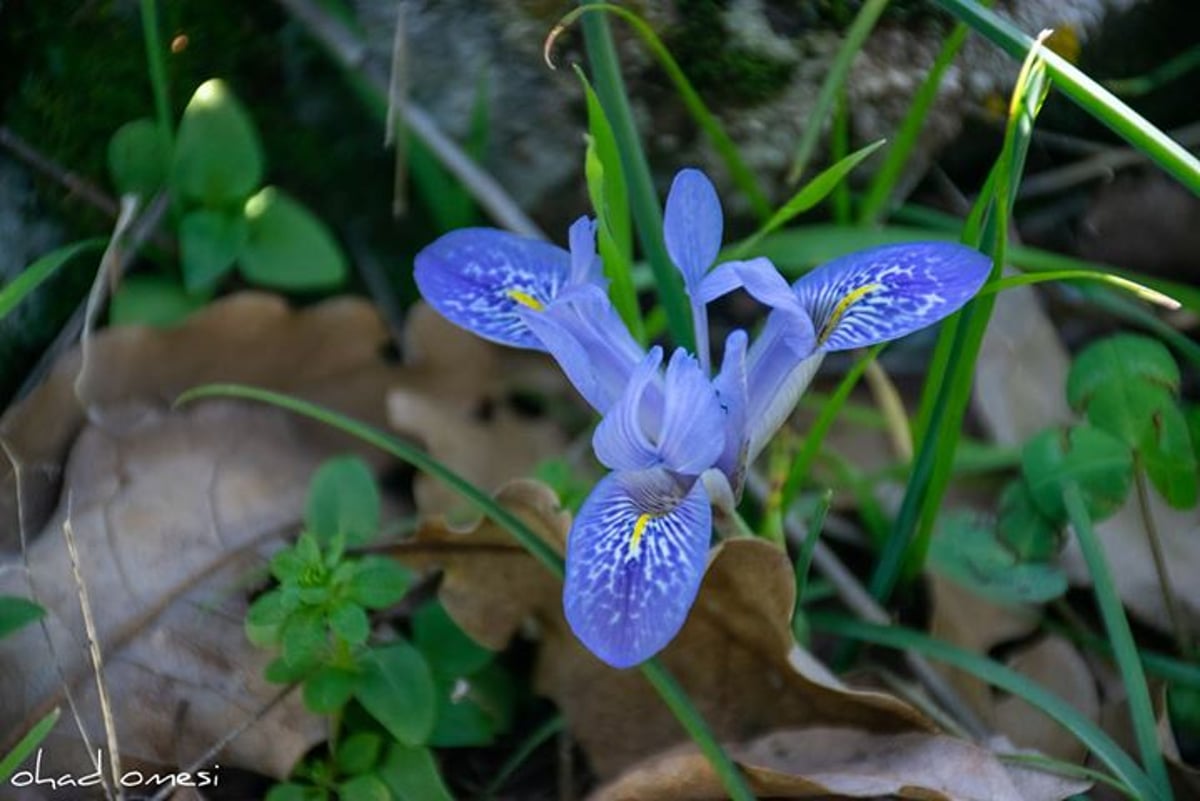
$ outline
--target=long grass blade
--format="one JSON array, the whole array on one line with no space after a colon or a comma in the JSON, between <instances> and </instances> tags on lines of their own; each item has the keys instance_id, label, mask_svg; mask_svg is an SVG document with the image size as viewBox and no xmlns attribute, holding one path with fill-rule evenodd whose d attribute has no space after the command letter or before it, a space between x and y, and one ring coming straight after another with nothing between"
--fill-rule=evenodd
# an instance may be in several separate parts
<instances>
[{"instance_id":1,"label":"long grass blade","mask_svg":"<svg viewBox=\"0 0 1200 801\"><path fill-rule=\"evenodd\" d=\"M843 615L813 612L808 618L812 627L838 636L904 651L914 651L926 657L962 670L989 684L1025 700L1065 727L1072 735L1091 750L1092 754L1140 799L1166 801L1159 790L1144 771L1104 731L1081 712L1058 696L1022 674L993 660L903 626L873 624Z\"/></svg>"},{"instance_id":2,"label":"long grass blade","mask_svg":"<svg viewBox=\"0 0 1200 801\"><path fill-rule=\"evenodd\" d=\"M7 284L0 288L0 320L4 319L11 311L42 284L68 263L82 253L103 250L108 241L101 239L90 239L59 248L39 258Z\"/></svg>"},{"instance_id":3,"label":"long grass blade","mask_svg":"<svg viewBox=\"0 0 1200 801\"><path fill-rule=\"evenodd\" d=\"M559 579L565 574L563 560L544 540L518 517L497 503L491 496L419 448L376 428L315 404L272 391L238 384L210 384L188 390L176 400L177 405L205 398L228 397L263 402L304 416L344 432L393 456L442 481L469 501L483 514L506 531L539 562ZM700 713L682 688L656 658L641 664L641 671L710 762L732 798L742 801L753 801L754 797L737 767L720 745Z\"/></svg>"},{"instance_id":4,"label":"long grass blade","mask_svg":"<svg viewBox=\"0 0 1200 801\"><path fill-rule=\"evenodd\" d=\"M1047 70L1055 85L1076 104L1152 159L1194 193L1200 195L1200 160L1086 74L1057 54L1047 51L1042 54ZM937 4L1015 58L1024 60L1035 44L1034 40L1012 24L974 0L934 0Z\"/></svg>"},{"instance_id":5,"label":"long grass blade","mask_svg":"<svg viewBox=\"0 0 1200 801\"><path fill-rule=\"evenodd\" d=\"M62 710L56 708L40 720L18 742L9 753L0 758L0 785L6 784L18 767L27 759L49 734L57 723Z\"/></svg>"}]
</instances>

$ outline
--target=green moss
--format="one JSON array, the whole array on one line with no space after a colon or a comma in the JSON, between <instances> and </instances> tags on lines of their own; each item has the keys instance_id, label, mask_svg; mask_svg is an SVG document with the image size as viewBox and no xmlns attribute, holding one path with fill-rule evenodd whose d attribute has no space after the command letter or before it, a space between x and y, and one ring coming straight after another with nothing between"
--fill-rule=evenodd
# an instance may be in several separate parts
<instances>
[{"instance_id":1,"label":"green moss","mask_svg":"<svg viewBox=\"0 0 1200 801\"><path fill-rule=\"evenodd\" d=\"M695 86L706 97L725 104L752 106L771 99L787 85L794 68L794 63L752 51L740 45L731 44L722 17L726 4L725 0L680 0L678 6L681 22L665 35L667 45Z\"/></svg>"}]
</instances>

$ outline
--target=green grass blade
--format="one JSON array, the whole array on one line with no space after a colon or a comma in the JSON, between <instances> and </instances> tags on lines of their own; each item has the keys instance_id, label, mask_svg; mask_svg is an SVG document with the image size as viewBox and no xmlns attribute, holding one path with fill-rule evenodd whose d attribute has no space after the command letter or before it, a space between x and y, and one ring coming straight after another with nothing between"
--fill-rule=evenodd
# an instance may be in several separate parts
<instances>
[{"instance_id":1,"label":"green grass blade","mask_svg":"<svg viewBox=\"0 0 1200 801\"><path fill-rule=\"evenodd\" d=\"M655 191L650 169L635 126L607 21L602 14L585 14L581 21L595 89L610 123L620 152L625 176L629 186L630 204L639 240L652 271L661 304L666 314L668 329L675 343L692 351L696 350L689 304L684 291L682 277L671 261L664 242L662 227L662 209ZM593 4L587 3L583 10L590 9Z\"/></svg>"},{"instance_id":2,"label":"green grass blade","mask_svg":"<svg viewBox=\"0 0 1200 801\"><path fill-rule=\"evenodd\" d=\"M1094 593L1109 640L1112 644L1114 659L1122 676L1138 748L1147 773L1157 786L1161 796L1169 798L1171 794L1169 778L1159 743L1155 716L1140 657L1100 540L1095 532L1077 486L1069 483L1063 490L1064 506L1092 580Z\"/></svg>"},{"instance_id":3,"label":"green grass blade","mask_svg":"<svg viewBox=\"0 0 1200 801\"><path fill-rule=\"evenodd\" d=\"M980 294L995 294L1022 286L1054 281L1092 281L1106 284L1129 293L1146 302L1155 304L1171 310L1179 309L1181 304L1175 299L1141 284L1108 273L1090 270L1064 270L1039 273L1028 273L1020 275L1004 277L992 282L982 290Z\"/></svg>"},{"instance_id":4,"label":"green grass blade","mask_svg":"<svg viewBox=\"0 0 1200 801\"><path fill-rule=\"evenodd\" d=\"M800 214L813 208L838 186L842 184L844 178L856 167L870 156L884 144L884 140L879 140L839 160L816 176L799 190L756 231L744 240L731 247L726 258L738 259L755 249L764 238L785 225Z\"/></svg>"},{"instance_id":5,"label":"green grass blade","mask_svg":"<svg viewBox=\"0 0 1200 801\"><path fill-rule=\"evenodd\" d=\"M170 105L167 75L164 56L164 45L161 38L158 17L157 0L140 0L140 12L147 67L151 85L159 134L163 147L163 153L169 154L173 151L174 119Z\"/></svg>"},{"instance_id":6,"label":"green grass blade","mask_svg":"<svg viewBox=\"0 0 1200 801\"><path fill-rule=\"evenodd\" d=\"M1049 74L1057 87L1075 103L1158 164L1196 194L1200 195L1200 161L1167 135L1069 62L1053 52L1044 52L1043 56ZM1035 44L1033 39L1010 23L973 0L934 0L937 4L1015 58L1024 59Z\"/></svg>"},{"instance_id":7,"label":"green grass blade","mask_svg":"<svg viewBox=\"0 0 1200 801\"><path fill-rule=\"evenodd\" d=\"M737 147L717 118L708 108L666 46L650 26L639 16L625 7L601 2L585 2L582 7L565 16L556 27L556 31L566 27L583 14L586 35L588 18L595 16L592 12L602 12L612 14L626 21L640 37L666 74L687 109L722 160L735 184L748 200L753 211L762 220L770 214L770 205L755 176L743 160ZM593 60L593 69L598 68Z\"/></svg>"},{"instance_id":8,"label":"green grass blade","mask_svg":"<svg viewBox=\"0 0 1200 801\"><path fill-rule=\"evenodd\" d=\"M505 530L538 561L560 580L564 574L563 559L518 517L497 503L492 497L422 450L381 430L315 404L276 392L238 384L210 384L191 389L179 396L176 405L205 398L230 397L263 402L304 416L339 430L377 448L442 481L469 501L483 514ZM641 671L710 762L732 797L741 801L753 801L754 797L736 766L717 741L698 710L675 680L656 658L640 665Z\"/></svg>"},{"instance_id":9,"label":"green grass blade","mask_svg":"<svg viewBox=\"0 0 1200 801\"><path fill-rule=\"evenodd\" d=\"M18 768L47 736L56 724L62 711L56 708L44 717L15 745L13 749L0 760L0 785L5 784Z\"/></svg>"},{"instance_id":10,"label":"green grass blade","mask_svg":"<svg viewBox=\"0 0 1200 801\"><path fill-rule=\"evenodd\" d=\"M39 258L7 284L0 288L0 321L4 318L23 300L60 269L77 256L88 251L101 251L108 244L104 239L89 239L59 248Z\"/></svg>"},{"instance_id":11,"label":"green grass blade","mask_svg":"<svg viewBox=\"0 0 1200 801\"><path fill-rule=\"evenodd\" d=\"M1092 752L1096 759L1108 767L1116 778L1130 789L1136 797L1150 801L1164 799L1157 787L1140 767L1098 726L1082 713L1061 698L1025 676L993 660L916 631L897 625L882 626L840 615L825 613L813 613L808 617L812 627L839 636L899 650L909 650L964 671L983 681L1030 703L1063 726Z\"/></svg>"},{"instance_id":12,"label":"green grass blade","mask_svg":"<svg viewBox=\"0 0 1200 801\"><path fill-rule=\"evenodd\" d=\"M859 220L861 225L875 225L888 211L888 205L923 128L927 116L941 86L943 76L956 57L965 42L968 30L964 23L957 23L942 45L926 78L916 92L892 143L888 149L883 163L876 173L863 198L859 212Z\"/></svg>"},{"instance_id":13,"label":"green grass blade","mask_svg":"<svg viewBox=\"0 0 1200 801\"><path fill-rule=\"evenodd\" d=\"M835 164L850 155L850 117L847 95L844 85L838 93L831 130L830 157ZM831 195L831 212L834 221L839 224L850 224L852 214L852 199L848 183L843 181L836 184Z\"/></svg>"},{"instance_id":14,"label":"green grass blade","mask_svg":"<svg viewBox=\"0 0 1200 801\"><path fill-rule=\"evenodd\" d=\"M1191 71L1200 67L1200 45L1195 45L1145 74L1128 78L1106 81L1105 86L1115 94L1133 97L1147 94L1181 77Z\"/></svg>"},{"instance_id":15,"label":"green grass blade","mask_svg":"<svg viewBox=\"0 0 1200 801\"><path fill-rule=\"evenodd\" d=\"M1200 689L1200 665L1174 658L1164 654L1147 650L1143 648L1139 652L1146 673L1172 683ZM1108 640L1077 628L1046 620L1043 624L1050 631L1070 639L1074 642L1088 649L1111 658L1113 654L1112 645Z\"/></svg>"},{"instance_id":16,"label":"green grass blade","mask_svg":"<svg viewBox=\"0 0 1200 801\"><path fill-rule=\"evenodd\" d=\"M566 723L561 715L555 715L547 720L531 733L505 761L480 795L482 801L490 801L502 787L530 757L540 747L551 738L563 731Z\"/></svg>"},{"instance_id":17,"label":"green grass blade","mask_svg":"<svg viewBox=\"0 0 1200 801\"><path fill-rule=\"evenodd\" d=\"M789 173L789 182L795 184L801 179L816 149L824 123L834 109L838 95L845 83L854 60L888 4L888 0L866 0L853 21L830 67L813 107L809 113L806 126L801 136Z\"/></svg>"},{"instance_id":18,"label":"green grass blade","mask_svg":"<svg viewBox=\"0 0 1200 801\"><path fill-rule=\"evenodd\" d=\"M590 199L596 215L598 248L604 272L610 283L609 293L614 306L637 341L646 345L645 329L632 276L632 224L629 211L627 188L616 140L598 97L580 68L576 65L576 72L584 88L590 133L585 158L585 171Z\"/></svg>"},{"instance_id":19,"label":"green grass blade","mask_svg":"<svg viewBox=\"0 0 1200 801\"><path fill-rule=\"evenodd\" d=\"M657 659L644 663L641 668L643 674L671 710L700 749L722 781L730 797L736 801L754 801L755 797L741 772L720 746L705 722L691 703L681 687Z\"/></svg>"}]
</instances>

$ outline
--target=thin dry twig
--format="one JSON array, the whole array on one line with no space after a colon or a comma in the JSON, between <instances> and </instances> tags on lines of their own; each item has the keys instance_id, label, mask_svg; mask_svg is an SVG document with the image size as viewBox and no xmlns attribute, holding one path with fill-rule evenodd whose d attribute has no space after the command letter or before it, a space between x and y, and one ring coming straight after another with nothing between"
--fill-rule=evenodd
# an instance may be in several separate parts
<instances>
[{"instance_id":1,"label":"thin dry twig","mask_svg":"<svg viewBox=\"0 0 1200 801\"><path fill-rule=\"evenodd\" d=\"M456 143L442 131L427 112L414 103L406 102L400 110L409 129L476 200L484 211L500 225L516 233L532 237L545 238L544 232L532 221L491 175L484 170ZM388 77L377 63L372 62L365 44L341 23L310 0L275 0L314 37L343 68L357 72L381 99L388 97Z\"/></svg>"},{"instance_id":2,"label":"thin dry twig","mask_svg":"<svg viewBox=\"0 0 1200 801\"><path fill-rule=\"evenodd\" d=\"M394 146L395 159L393 189L393 216L400 219L407 211L407 184L408 128L403 124L409 93L409 66L407 32L405 21L405 6L398 2L394 29L392 57L388 91L388 105L384 146Z\"/></svg>"},{"instance_id":3,"label":"thin dry twig","mask_svg":"<svg viewBox=\"0 0 1200 801\"><path fill-rule=\"evenodd\" d=\"M885 625L891 624L891 618L829 547L818 539L813 556L813 563L831 583L841 601L855 614L869 622ZM904 657L909 668L917 679L960 725L974 737L985 742L990 734L987 727L945 679L920 655L905 650ZM797 515L789 514L785 520L785 532L790 542L798 544L804 542L807 532ZM768 491L767 480L752 470L747 476L747 487L755 498L762 502Z\"/></svg>"},{"instance_id":4,"label":"thin dry twig","mask_svg":"<svg viewBox=\"0 0 1200 801\"><path fill-rule=\"evenodd\" d=\"M67 499L67 514L62 526L62 530L71 563L72 571L83 620L100 709L108 747L112 783L117 799L124 799L121 781L120 754L110 696L103 675L103 663L98 636L87 586L81 571L79 555L72 527L72 495L68 490ZM111 793L106 782L106 792Z\"/></svg>"},{"instance_id":5,"label":"thin dry twig","mask_svg":"<svg viewBox=\"0 0 1200 801\"><path fill-rule=\"evenodd\" d=\"M0 146L7 150L27 165L64 187L72 195L80 198L111 218L117 218L119 211L118 203L94 184L77 174L63 167L53 160L43 154L6 126L0 126Z\"/></svg>"}]
</instances>

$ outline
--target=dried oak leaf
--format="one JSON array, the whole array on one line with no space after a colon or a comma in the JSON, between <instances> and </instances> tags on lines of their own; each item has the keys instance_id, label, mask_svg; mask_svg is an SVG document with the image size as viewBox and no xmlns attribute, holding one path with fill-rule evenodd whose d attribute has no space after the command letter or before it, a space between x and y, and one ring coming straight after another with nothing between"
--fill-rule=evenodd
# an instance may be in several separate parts
<instances>
[{"instance_id":1,"label":"dried oak leaf","mask_svg":"<svg viewBox=\"0 0 1200 801\"><path fill-rule=\"evenodd\" d=\"M184 389L210 382L239 382L288 393L334 408L357 419L379 425L385 424L385 396L397 372L379 357L388 340L387 329L373 306L359 299L338 298L302 311L292 311L280 297L247 291L213 303L174 329L162 330L138 326L112 327L94 335L90 344L89 366L78 397L74 386L84 361L78 348L61 358L41 385L0 419L0 442L10 459L0 459L0 552L17 550L16 481L10 458L21 465L25 526L39 531L56 504L63 462L72 442L87 419L120 425L150 410L167 408ZM330 447L347 448L350 440L315 423L301 426L305 438Z\"/></svg>"},{"instance_id":2,"label":"dried oak leaf","mask_svg":"<svg viewBox=\"0 0 1200 801\"><path fill-rule=\"evenodd\" d=\"M842 725L883 732L933 728L921 714L893 695L849 689L795 643L789 626L794 600L794 575L785 553L761 540L737 539L722 543L714 552L688 623L661 657L720 738L736 742L785 726ZM638 670L614 671L586 651L569 631L561 612L561 584L516 545L507 534L486 519L469 531L456 531L437 521L425 524L412 544L397 551L401 559L418 566L441 568L444 573L441 597L449 613L480 643L499 649L524 625L532 624L541 638L535 686L558 704L600 778L611 777L637 761L686 739L686 734ZM502 490L497 500L528 521L553 546L561 550L570 524L547 487L524 481Z\"/></svg>"},{"instance_id":3,"label":"dried oak leaf","mask_svg":"<svg viewBox=\"0 0 1200 801\"><path fill-rule=\"evenodd\" d=\"M67 705L63 685L69 686L94 747L105 743L78 590L63 525L68 519L104 662L104 682L111 700L122 758L161 765L186 766L222 738L259 714L280 689L261 678L271 654L248 644L242 630L249 576L264 565L263 552L290 534L301 514L307 480L323 454L300 436L295 420L270 409L218 400L171 413L147 412L136 425L116 432L89 425L78 437L65 472L63 502L28 550L28 574L15 561L0 573L0 593L34 597L48 609L45 627L33 625L0 642L0 719L7 724L0 736L0 752L50 708ZM276 705L223 750L217 762L285 776L299 756L326 736L320 719L305 712L295 697ZM69 714L64 716L44 746L44 770L90 773L88 754Z\"/></svg>"},{"instance_id":4,"label":"dried oak leaf","mask_svg":"<svg viewBox=\"0 0 1200 801\"><path fill-rule=\"evenodd\" d=\"M169 405L185 388L212 381L244 382L304 397L379 426L385 422L385 393L399 370L380 358L388 334L373 306L358 299L336 299L296 312L275 296L247 292L214 303L173 330L125 327L100 331L91 339L85 374L79 350L63 356L42 385L0 419L0 443L12 461L0 460L0 592L34 597L50 610L44 627L33 626L0 643L0 753L42 713L65 702L64 683L76 699L93 745L104 743L76 587L62 526L69 513L81 571L96 623L123 754L128 760L183 767L243 724L254 723L221 752L219 761L283 776L302 752L324 737L321 723L290 696L253 721L280 691L260 678L270 654L251 647L241 631L247 594L263 568L263 551L277 546L300 521L310 472L330 453L356 447L351 438L266 406L213 401L175 411ZM66 714L46 747L45 765L86 773L91 768ZM17 478L29 549L19 555Z\"/></svg>"},{"instance_id":5,"label":"dried oak leaf","mask_svg":"<svg viewBox=\"0 0 1200 801\"><path fill-rule=\"evenodd\" d=\"M924 732L880 733L844 728L809 728L776 731L729 750L742 768L753 792L761 798L863 798L894 797L924 801L1057 801L1086 790L1089 784L1003 764L994 754L967 741ZM632 801L652 798L658 801L714 801L727 797L709 762L690 745L640 763L591 795L589 801Z\"/></svg>"},{"instance_id":6,"label":"dried oak leaf","mask_svg":"<svg viewBox=\"0 0 1200 801\"><path fill-rule=\"evenodd\" d=\"M521 395L563 397L570 391L558 368L544 355L495 345L451 324L423 303L410 310L404 333L405 370L388 394L388 414L392 427L477 486L491 492L513 478L529 475L541 460L562 454L567 446L562 425L539 411L521 405ZM413 487L417 508L424 514L462 513L468 509L459 494L435 480L419 474Z\"/></svg>"}]
</instances>

